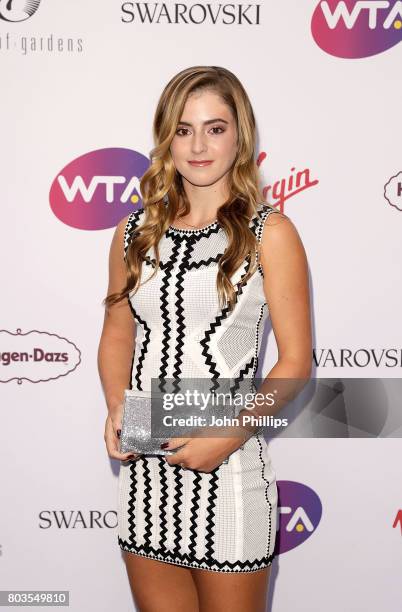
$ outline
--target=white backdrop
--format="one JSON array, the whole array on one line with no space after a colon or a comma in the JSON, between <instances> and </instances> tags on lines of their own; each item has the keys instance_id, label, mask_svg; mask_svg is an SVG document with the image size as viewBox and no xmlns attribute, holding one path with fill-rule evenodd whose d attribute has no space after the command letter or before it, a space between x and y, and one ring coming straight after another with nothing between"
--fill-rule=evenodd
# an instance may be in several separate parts
<instances>
[{"instance_id":1,"label":"white backdrop","mask_svg":"<svg viewBox=\"0 0 402 612\"><path fill-rule=\"evenodd\" d=\"M338 2L299 1L251 3L247 19L202 19L202 10L218 10L219 2L185 3L196 23L141 22L134 3L111 0L38 1L35 13L23 12L36 3L0 1L1 141L2 265L2 315L0 324L2 493L0 520L0 590L70 590L70 610L128 611L134 608L117 539L116 520L118 463L107 458L103 437L106 408L97 371L97 349L102 326L109 246L116 223L134 207L115 196L107 205L102 184L87 204L64 197L57 177L93 176L127 175L131 152L147 157L152 146L151 126L155 105L164 85L177 71L192 65L221 65L235 72L250 95L258 123L258 156L269 203L276 204L283 195L283 211L293 220L303 240L309 260L313 309L315 377L401 378L402 294L400 287L402 184L400 145L400 76L402 17L395 13L391 28L384 28L384 19L396 3L375 12L377 3L346 2L349 11L361 9L354 24L325 27L324 10L334 13ZM273 566L269 607L273 612L358 610L398 612L401 600L402 523L395 521L401 507L400 416L392 438L381 433L347 439L278 438L269 442L280 492L294 491L294 505L280 517L283 542L295 536L286 532L291 517L304 506L304 489L311 488L321 515L304 542L278 554ZM269 329L260 369L265 375L276 360L275 338ZM399 416L398 401L386 408ZM368 28L369 3L375 28ZM173 16L174 2L167 0L166 9ZM296 530L304 533L307 525L299 520ZM164 8L158 3L148 3L149 10ZM235 0L226 10L240 10ZM304 173L297 188L296 173Z\"/></svg>"}]
</instances>

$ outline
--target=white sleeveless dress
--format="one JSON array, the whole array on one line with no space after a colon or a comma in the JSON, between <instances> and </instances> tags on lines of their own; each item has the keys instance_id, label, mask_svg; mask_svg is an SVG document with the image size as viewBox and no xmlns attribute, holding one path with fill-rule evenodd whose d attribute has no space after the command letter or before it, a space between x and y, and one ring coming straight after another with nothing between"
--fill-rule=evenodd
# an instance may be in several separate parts
<instances>
[{"instance_id":1,"label":"white sleeveless dress","mask_svg":"<svg viewBox=\"0 0 402 612\"><path fill-rule=\"evenodd\" d=\"M229 456L229 461L208 473L169 465L162 456L142 456L137 460L120 463L118 490L118 544L122 550L146 557L183 566L223 572L253 572L272 564L276 538L278 497L275 474L263 434L256 434ZM227 237L220 223L216 221L199 230L183 230L170 226L159 243L161 267L153 279L143 285L129 300L136 323L135 350L132 363L131 389L151 391L151 378L223 378L240 380L255 377L263 329L268 313L263 288L263 271L261 265L246 284L239 289L237 283L251 265L246 261L231 279L238 295L233 312L219 306L216 285L218 261L227 246ZM259 204L257 214L250 220L250 227L260 242L265 219L276 210L265 203ZM142 208L130 214L125 231L124 256L136 230L141 224L145 212ZM154 272L154 253L150 248L148 262L143 264L141 284Z\"/></svg>"}]
</instances>

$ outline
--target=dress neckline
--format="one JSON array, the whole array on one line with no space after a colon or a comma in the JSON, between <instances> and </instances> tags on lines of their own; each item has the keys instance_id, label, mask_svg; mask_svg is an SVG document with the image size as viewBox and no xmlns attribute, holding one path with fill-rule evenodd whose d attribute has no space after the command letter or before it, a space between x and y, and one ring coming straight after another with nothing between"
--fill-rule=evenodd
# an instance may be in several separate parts
<instances>
[{"instance_id":1,"label":"dress neckline","mask_svg":"<svg viewBox=\"0 0 402 612\"><path fill-rule=\"evenodd\" d=\"M201 228L193 229L186 229L178 228L172 225L169 225L169 229L176 233L193 234L197 234L213 228L218 225L218 221L216 218L213 222Z\"/></svg>"}]
</instances>

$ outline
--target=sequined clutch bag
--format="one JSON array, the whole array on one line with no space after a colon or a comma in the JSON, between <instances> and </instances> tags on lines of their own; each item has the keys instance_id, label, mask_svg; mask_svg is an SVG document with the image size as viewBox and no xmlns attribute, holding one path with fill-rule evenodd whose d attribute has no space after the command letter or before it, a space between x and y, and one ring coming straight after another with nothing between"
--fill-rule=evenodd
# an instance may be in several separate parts
<instances>
[{"instance_id":1,"label":"sequined clutch bag","mask_svg":"<svg viewBox=\"0 0 402 612\"><path fill-rule=\"evenodd\" d=\"M132 452L149 455L166 455L173 454L177 449L171 450L161 449L159 445L167 439L163 438L152 437L151 432L151 397L149 393L136 390L125 389L124 394L122 422L120 440L120 453Z\"/></svg>"},{"instance_id":2,"label":"sequined clutch bag","mask_svg":"<svg viewBox=\"0 0 402 612\"><path fill-rule=\"evenodd\" d=\"M167 438L153 437L151 433L151 406L152 400L150 394L147 392L137 390L125 389L124 394L122 419L120 441L120 453L132 452L147 455L171 455L178 451L182 447L178 447L172 450L160 448L160 444L168 440ZM227 465L228 457L221 462Z\"/></svg>"}]
</instances>

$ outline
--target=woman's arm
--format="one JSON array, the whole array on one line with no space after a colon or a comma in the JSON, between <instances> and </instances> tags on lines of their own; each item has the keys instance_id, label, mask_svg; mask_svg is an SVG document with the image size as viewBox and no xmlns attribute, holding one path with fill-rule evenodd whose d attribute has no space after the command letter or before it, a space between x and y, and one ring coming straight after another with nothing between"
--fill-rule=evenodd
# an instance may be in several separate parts
<instances>
[{"instance_id":1,"label":"woman's arm","mask_svg":"<svg viewBox=\"0 0 402 612\"><path fill-rule=\"evenodd\" d=\"M257 391L261 397L275 392L275 405L254 404L252 414L255 416L274 415L298 394L308 381L311 375L312 361L312 335L307 257L300 237L294 224L286 215L271 213L265 222L260 245L260 261L264 274L264 291L270 314L272 326L278 349L278 359ZM242 410L240 414L247 414L247 410ZM252 431L258 428L246 426Z\"/></svg>"},{"instance_id":2,"label":"woman's arm","mask_svg":"<svg viewBox=\"0 0 402 612\"><path fill-rule=\"evenodd\" d=\"M105 310L103 326L98 351L98 369L106 401L108 412L105 435L109 453L115 458L126 457L127 453L123 455L114 452L118 447L117 429L121 429L122 405L124 397L124 390L130 386L131 371L130 373L135 343L135 321L127 299L125 299ZM128 217L127 216L120 221L115 230L111 244L109 258L109 278L107 295L122 290L126 283L126 268L124 260L124 232ZM112 440L112 434L116 438Z\"/></svg>"},{"instance_id":3,"label":"woman's arm","mask_svg":"<svg viewBox=\"0 0 402 612\"><path fill-rule=\"evenodd\" d=\"M301 239L292 221L286 215L271 213L266 221L261 240L261 253L260 260L264 275L264 291L270 314L270 318L278 349L278 361L269 373L277 377L298 377L302 378L310 376L312 363L312 337L307 257Z\"/></svg>"}]
</instances>

